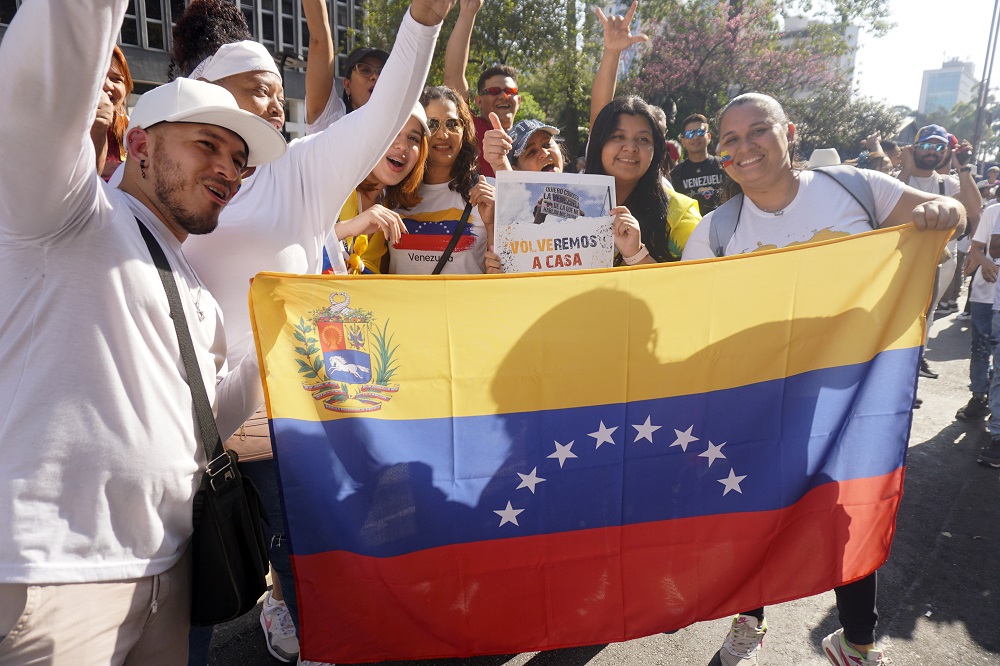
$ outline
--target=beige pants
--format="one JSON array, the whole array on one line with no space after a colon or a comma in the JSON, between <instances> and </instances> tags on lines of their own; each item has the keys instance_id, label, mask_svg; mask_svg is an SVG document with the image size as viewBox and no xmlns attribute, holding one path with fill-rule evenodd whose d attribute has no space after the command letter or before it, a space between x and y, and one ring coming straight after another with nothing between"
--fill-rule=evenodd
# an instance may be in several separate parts
<instances>
[{"instance_id":1,"label":"beige pants","mask_svg":"<svg viewBox=\"0 0 1000 666\"><path fill-rule=\"evenodd\" d=\"M178 564L160 575L122 581L94 583L40 585L0 584L0 638L0 666L24 666L30 664L53 666L159 666L186 666L188 657L188 633L190 625L190 555L185 555Z\"/></svg>"}]
</instances>

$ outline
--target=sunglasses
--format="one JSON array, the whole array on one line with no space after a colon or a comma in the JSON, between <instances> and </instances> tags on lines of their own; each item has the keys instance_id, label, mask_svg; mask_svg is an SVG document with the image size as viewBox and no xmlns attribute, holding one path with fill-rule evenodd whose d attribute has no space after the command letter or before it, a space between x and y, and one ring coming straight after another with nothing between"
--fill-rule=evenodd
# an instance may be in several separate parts
<instances>
[{"instance_id":1,"label":"sunglasses","mask_svg":"<svg viewBox=\"0 0 1000 666\"><path fill-rule=\"evenodd\" d=\"M458 132L461 127L461 124L459 120L454 118L447 118L443 123L448 132L453 133ZM440 128L442 124L438 119L431 118L427 120L427 126L431 135L436 134Z\"/></svg>"},{"instance_id":2,"label":"sunglasses","mask_svg":"<svg viewBox=\"0 0 1000 666\"><path fill-rule=\"evenodd\" d=\"M683 137L687 139L692 139L696 137L703 137L707 134L707 130L703 128L697 128L699 129L687 130L683 131Z\"/></svg>"},{"instance_id":3,"label":"sunglasses","mask_svg":"<svg viewBox=\"0 0 1000 666\"><path fill-rule=\"evenodd\" d=\"M923 142L915 145L915 147L921 150L928 151L941 152L947 148L944 144L935 142Z\"/></svg>"},{"instance_id":4,"label":"sunglasses","mask_svg":"<svg viewBox=\"0 0 1000 666\"><path fill-rule=\"evenodd\" d=\"M508 96L514 96L518 94L518 88L516 87L491 87L483 89L478 93L481 95L485 95L498 96L502 93L504 93Z\"/></svg>"},{"instance_id":5,"label":"sunglasses","mask_svg":"<svg viewBox=\"0 0 1000 666\"><path fill-rule=\"evenodd\" d=\"M374 67L366 63L360 62L355 65L354 69L365 78L371 77L373 75L380 75L383 70L383 67Z\"/></svg>"}]
</instances>

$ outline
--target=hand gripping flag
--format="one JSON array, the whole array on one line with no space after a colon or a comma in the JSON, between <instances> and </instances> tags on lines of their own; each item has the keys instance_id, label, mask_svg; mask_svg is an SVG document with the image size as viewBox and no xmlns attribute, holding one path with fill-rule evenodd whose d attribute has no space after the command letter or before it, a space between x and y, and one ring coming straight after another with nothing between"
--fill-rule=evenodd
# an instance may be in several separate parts
<instances>
[{"instance_id":1,"label":"hand gripping flag","mask_svg":"<svg viewBox=\"0 0 1000 666\"><path fill-rule=\"evenodd\" d=\"M625 640L824 591L869 574L887 559L903 483L904 463L929 293L943 236L906 227L742 257L656 266L547 275L342 278L261 274L253 282L251 300L296 579L303 658L339 663L510 653Z\"/></svg>"}]
</instances>

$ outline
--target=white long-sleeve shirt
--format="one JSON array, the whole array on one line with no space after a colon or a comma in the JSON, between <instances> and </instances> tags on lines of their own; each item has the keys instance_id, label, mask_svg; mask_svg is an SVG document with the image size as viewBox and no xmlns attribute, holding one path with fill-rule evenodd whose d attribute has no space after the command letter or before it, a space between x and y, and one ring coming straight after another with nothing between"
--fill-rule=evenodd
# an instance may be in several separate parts
<instances>
[{"instance_id":1,"label":"white long-sleeve shirt","mask_svg":"<svg viewBox=\"0 0 1000 666\"><path fill-rule=\"evenodd\" d=\"M292 141L283 157L258 169L244 184L220 217L219 226L212 234L189 238L184 245L188 258L223 308L228 339L234 352L245 348L253 340L248 308L249 281L257 272L270 271L301 274L321 272L323 245L345 201L380 160L409 117L423 88L440 25L424 26L405 13L392 50L369 102L316 134Z\"/></svg>"},{"instance_id":2,"label":"white long-sleeve shirt","mask_svg":"<svg viewBox=\"0 0 1000 666\"><path fill-rule=\"evenodd\" d=\"M128 194L106 186L96 173L89 131L127 0L32 0L22 6L0 45L0 112L0 297L0 517L0 583L58 583L125 579L162 573L180 559L191 534L192 499L200 481L204 456L166 295L134 217L140 218L158 239L173 269L209 398L218 404L220 433L227 438L260 402L259 374L253 359L226 376L226 346L219 307L186 261L178 240L148 209Z\"/></svg>"}]
</instances>

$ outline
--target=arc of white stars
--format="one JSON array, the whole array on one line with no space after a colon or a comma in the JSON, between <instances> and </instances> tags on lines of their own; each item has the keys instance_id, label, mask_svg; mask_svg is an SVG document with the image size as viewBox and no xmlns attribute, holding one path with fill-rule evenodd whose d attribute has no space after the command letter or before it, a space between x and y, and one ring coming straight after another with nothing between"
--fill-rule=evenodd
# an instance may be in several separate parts
<instances>
[{"instance_id":1,"label":"arc of white stars","mask_svg":"<svg viewBox=\"0 0 1000 666\"><path fill-rule=\"evenodd\" d=\"M637 442L641 439L645 439L652 443L653 441L652 436L654 432L663 426L653 425L651 423L651 417L648 415L644 424L636 425L631 426L637 430L637 434L633 442Z\"/></svg>"},{"instance_id":2,"label":"arc of white stars","mask_svg":"<svg viewBox=\"0 0 1000 666\"><path fill-rule=\"evenodd\" d=\"M512 506L510 501L508 501L505 509L501 510L494 510L494 512L501 517L501 521L498 527L502 527L504 524L511 523L518 527L519 525L516 517L525 510L523 509L514 509Z\"/></svg>"},{"instance_id":3,"label":"arc of white stars","mask_svg":"<svg viewBox=\"0 0 1000 666\"><path fill-rule=\"evenodd\" d=\"M724 479L720 479L717 481L725 486L723 496L727 495L732 489L741 494L742 494L742 490L740 487L740 483L745 479L747 475L743 475L737 476L734 470L730 468L730 472L728 477Z\"/></svg>"},{"instance_id":4,"label":"arc of white stars","mask_svg":"<svg viewBox=\"0 0 1000 666\"><path fill-rule=\"evenodd\" d=\"M562 469L566 459L571 458L577 458L579 457L570 450L575 442L571 441L566 445L561 444L557 441L555 441L555 451L546 457L549 458L558 459L560 468Z\"/></svg>"},{"instance_id":5,"label":"arc of white stars","mask_svg":"<svg viewBox=\"0 0 1000 666\"><path fill-rule=\"evenodd\" d=\"M595 432L589 433L589 437L594 437L596 441L596 445L595 449L599 449L602 444L607 443L615 445L612 435L618 428L617 426L609 428L604 425L602 421L600 421L599 429Z\"/></svg>"},{"instance_id":6,"label":"arc of white stars","mask_svg":"<svg viewBox=\"0 0 1000 666\"><path fill-rule=\"evenodd\" d=\"M687 447L689 444L699 440L699 438L692 436L693 425L684 431L674 429L676 437L675 441L669 447L680 446L682 451L686 453Z\"/></svg>"},{"instance_id":7,"label":"arc of white stars","mask_svg":"<svg viewBox=\"0 0 1000 666\"><path fill-rule=\"evenodd\" d=\"M533 495L535 492L535 487L538 483L546 481L546 479L537 476L537 466L528 474L517 473L521 479L521 483L517 487L517 489L528 488Z\"/></svg>"},{"instance_id":8,"label":"arc of white stars","mask_svg":"<svg viewBox=\"0 0 1000 666\"><path fill-rule=\"evenodd\" d=\"M708 460L708 466L711 467L712 463L717 459L726 459L726 455L721 452L722 447L727 443L723 442L717 445L713 444L709 439L707 451L698 454L699 457L706 457Z\"/></svg>"}]
</instances>

